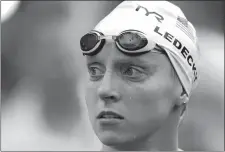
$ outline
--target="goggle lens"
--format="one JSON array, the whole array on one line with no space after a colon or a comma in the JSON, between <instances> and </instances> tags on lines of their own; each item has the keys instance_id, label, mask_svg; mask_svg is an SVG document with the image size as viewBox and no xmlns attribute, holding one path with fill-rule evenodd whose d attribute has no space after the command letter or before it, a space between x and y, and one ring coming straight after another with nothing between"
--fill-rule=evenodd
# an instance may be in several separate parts
<instances>
[{"instance_id":1,"label":"goggle lens","mask_svg":"<svg viewBox=\"0 0 225 152\"><path fill-rule=\"evenodd\" d=\"M88 51L94 48L99 41L98 36L97 34L93 33L89 33L85 35L81 38L80 43L81 50L86 52L87 51Z\"/></svg>"},{"instance_id":2,"label":"goggle lens","mask_svg":"<svg viewBox=\"0 0 225 152\"><path fill-rule=\"evenodd\" d=\"M148 42L147 43L147 39L140 35L141 34L130 32L125 32L123 33L118 36L116 41L120 46L121 47L126 50L133 51L139 50L140 49L146 46Z\"/></svg>"}]
</instances>

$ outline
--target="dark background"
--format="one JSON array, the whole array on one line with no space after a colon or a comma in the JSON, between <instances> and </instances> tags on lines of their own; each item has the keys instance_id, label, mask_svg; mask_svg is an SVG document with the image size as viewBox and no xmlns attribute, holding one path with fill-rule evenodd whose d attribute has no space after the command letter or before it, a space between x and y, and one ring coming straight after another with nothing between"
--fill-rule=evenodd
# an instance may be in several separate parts
<instances>
[{"instance_id":1,"label":"dark background","mask_svg":"<svg viewBox=\"0 0 225 152\"><path fill-rule=\"evenodd\" d=\"M118 1L114 2L110 1L63 1L23 1L19 6L16 12L8 19L1 23L1 110L1 146L2 150L12 150L16 151L21 150L59 150L63 151L70 150L97 150L102 146L94 134L87 119L87 116L83 94L83 83L86 72L83 59L79 47L79 41L80 37L92 28L120 2ZM199 85L193 94L190 100L187 113L179 134L180 148L190 151L220 151L224 150L224 2L216 1L175 1L173 3L178 5L183 11L186 16L193 24L196 28L201 50L200 75L201 77Z\"/></svg>"}]
</instances>

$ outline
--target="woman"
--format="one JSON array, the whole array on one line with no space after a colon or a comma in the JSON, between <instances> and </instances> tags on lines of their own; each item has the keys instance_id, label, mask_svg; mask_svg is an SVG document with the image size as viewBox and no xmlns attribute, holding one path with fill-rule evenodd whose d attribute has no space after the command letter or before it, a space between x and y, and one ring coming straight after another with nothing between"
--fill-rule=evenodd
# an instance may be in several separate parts
<instances>
[{"instance_id":1,"label":"woman","mask_svg":"<svg viewBox=\"0 0 225 152\"><path fill-rule=\"evenodd\" d=\"M95 133L103 144L103 151L117 150L118 151L128 150L163 151L179 151L178 144L178 128L184 114L188 100L199 79L197 62L199 57L197 40L195 30L193 26L186 18L180 9L169 2L161 1L125 1L120 4L108 15L101 21L97 25L94 29L80 39L80 43L82 52L86 59L89 75L89 79L86 91L86 99L90 120Z\"/></svg>"}]
</instances>

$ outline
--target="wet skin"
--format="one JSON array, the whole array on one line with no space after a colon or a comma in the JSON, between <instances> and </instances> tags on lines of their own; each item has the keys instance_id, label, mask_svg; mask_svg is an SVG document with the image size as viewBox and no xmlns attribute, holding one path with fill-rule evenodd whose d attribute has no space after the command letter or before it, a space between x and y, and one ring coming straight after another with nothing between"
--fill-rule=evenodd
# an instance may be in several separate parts
<instances>
[{"instance_id":1,"label":"wet skin","mask_svg":"<svg viewBox=\"0 0 225 152\"><path fill-rule=\"evenodd\" d=\"M140 142L147 139L164 125L174 107L174 102L179 95L176 88L177 85L172 66L166 55L161 53L155 53L151 52L138 56L128 56L117 50L115 43L107 41L101 52L94 56L86 56L86 63L89 74L89 78L86 89L86 101L90 120L93 128L100 141L105 145L111 146L123 144L131 145L133 143ZM98 119L97 117L100 112L105 110L113 111L121 115L125 118L123 119Z\"/></svg>"}]
</instances>

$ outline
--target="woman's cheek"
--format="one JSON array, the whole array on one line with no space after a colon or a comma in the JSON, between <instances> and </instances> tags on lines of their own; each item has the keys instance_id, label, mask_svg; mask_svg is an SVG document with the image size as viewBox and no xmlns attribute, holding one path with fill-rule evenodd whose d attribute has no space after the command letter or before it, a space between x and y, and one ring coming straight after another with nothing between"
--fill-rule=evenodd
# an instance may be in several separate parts
<instances>
[{"instance_id":1,"label":"woman's cheek","mask_svg":"<svg viewBox=\"0 0 225 152\"><path fill-rule=\"evenodd\" d=\"M91 121L94 121L91 119L95 119L93 117L95 116L95 112L97 107L97 100L98 100L97 96L97 92L96 88L91 85L87 85L85 93L85 97L86 103L88 109L89 119L90 117Z\"/></svg>"},{"instance_id":2,"label":"woman's cheek","mask_svg":"<svg viewBox=\"0 0 225 152\"><path fill-rule=\"evenodd\" d=\"M158 84L150 81L144 84L135 84L127 86L126 87L125 91L124 91L126 95L124 96L126 99L124 101L126 105L130 109L134 112L136 111L138 112L142 111L145 112L142 110L146 109L146 111L151 112L159 110L161 111L169 104L166 97L164 97L163 93L165 90L165 88Z\"/></svg>"}]
</instances>

